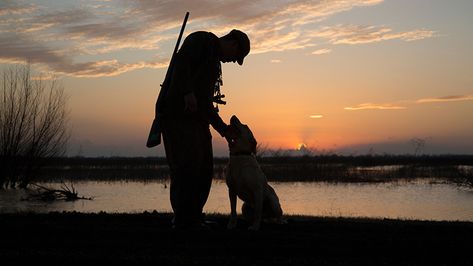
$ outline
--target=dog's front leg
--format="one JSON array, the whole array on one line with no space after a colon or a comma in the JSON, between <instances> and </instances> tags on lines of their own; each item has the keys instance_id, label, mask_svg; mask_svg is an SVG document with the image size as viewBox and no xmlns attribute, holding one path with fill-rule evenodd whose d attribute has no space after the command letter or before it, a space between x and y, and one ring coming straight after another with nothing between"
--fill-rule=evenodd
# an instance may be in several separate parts
<instances>
[{"instance_id":1,"label":"dog's front leg","mask_svg":"<svg viewBox=\"0 0 473 266\"><path fill-rule=\"evenodd\" d=\"M237 197L236 193L231 189L229 189L229 194L230 204L231 210L230 219L227 226L228 229L232 229L236 227L237 223L237 215L236 211Z\"/></svg>"},{"instance_id":2,"label":"dog's front leg","mask_svg":"<svg viewBox=\"0 0 473 266\"><path fill-rule=\"evenodd\" d=\"M263 193L262 189L256 191L254 196L255 201L254 218L252 225L247 229L250 230L255 231L259 230L262 218L263 204Z\"/></svg>"}]
</instances>

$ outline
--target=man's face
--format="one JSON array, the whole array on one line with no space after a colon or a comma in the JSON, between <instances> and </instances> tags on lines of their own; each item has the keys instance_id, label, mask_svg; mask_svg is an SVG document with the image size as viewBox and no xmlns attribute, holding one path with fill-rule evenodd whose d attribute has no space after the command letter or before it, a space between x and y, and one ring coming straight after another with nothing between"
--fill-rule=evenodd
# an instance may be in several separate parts
<instances>
[{"instance_id":1,"label":"man's face","mask_svg":"<svg viewBox=\"0 0 473 266\"><path fill-rule=\"evenodd\" d=\"M224 63L231 62L236 63L238 59L238 57L240 53L238 46L238 43L234 41L233 41L229 43L229 44L223 52L223 55L221 61Z\"/></svg>"}]
</instances>

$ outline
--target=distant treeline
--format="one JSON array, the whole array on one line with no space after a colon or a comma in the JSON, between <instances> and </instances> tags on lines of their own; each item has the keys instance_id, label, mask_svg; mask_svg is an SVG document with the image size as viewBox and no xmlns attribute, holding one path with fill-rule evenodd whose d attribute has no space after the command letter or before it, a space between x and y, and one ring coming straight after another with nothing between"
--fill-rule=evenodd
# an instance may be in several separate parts
<instances>
[{"instance_id":1,"label":"distant treeline","mask_svg":"<svg viewBox=\"0 0 473 266\"><path fill-rule=\"evenodd\" d=\"M367 155L353 156L331 155L319 155L317 156L302 156L298 157L286 156L259 157L258 160L268 179L274 181L323 181L346 182L382 182L402 179L425 178L444 178L456 182L473 184L473 155L425 155L421 156L403 155ZM38 178L43 181L62 180L139 180L143 181L169 178L169 169L165 158L161 157L101 157L97 158L75 157L51 158L48 164L39 174ZM224 170L229 158L214 158L214 170L216 178L224 178Z\"/></svg>"},{"instance_id":2,"label":"distant treeline","mask_svg":"<svg viewBox=\"0 0 473 266\"><path fill-rule=\"evenodd\" d=\"M260 163L305 163L309 162L326 163L340 163L361 166L399 165L408 164L422 164L431 165L435 164L452 165L473 165L473 155L423 155L419 156L409 155L363 155L349 156L332 154L334 155L299 156L266 156L257 158ZM135 167L140 167L150 165L158 165L167 164L166 157L60 157L50 159L49 166L61 167L65 166L88 167L108 167L112 166ZM214 157L214 164L224 164L228 162L228 157Z\"/></svg>"},{"instance_id":3,"label":"distant treeline","mask_svg":"<svg viewBox=\"0 0 473 266\"><path fill-rule=\"evenodd\" d=\"M428 165L436 165L440 164L445 165L473 165L473 155L423 155L419 156L411 155L363 155L349 156L332 154L334 155L299 156L297 157L291 156L281 157L277 156L271 157L263 157L259 158L259 161L265 163L279 163L283 162L296 163L314 162L326 164L326 163L345 164L357 166L373 166L396 165L421 164Z\"/></svg>"}]
</instances>

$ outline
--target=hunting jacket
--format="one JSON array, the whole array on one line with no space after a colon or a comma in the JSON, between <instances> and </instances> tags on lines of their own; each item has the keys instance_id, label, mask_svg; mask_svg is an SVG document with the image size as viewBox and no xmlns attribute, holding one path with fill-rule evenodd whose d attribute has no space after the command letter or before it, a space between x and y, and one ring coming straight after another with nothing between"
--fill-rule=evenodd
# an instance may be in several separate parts
<instances>
[{"instance_id":1,"label":"hunting jacket","mask_svg":"<svg viewBox=\"0 0 473 266\"><path fill-rule=\"evenodd\" d=\"M213 106L213 98L216 84L219 80L221 76L221 68L220 59L221 49L218 42L218 37L209 32L199 31L191 34L185 39L179 51L176 55L169 89L164 99L164 116L173 119L198 119L204 123L211 124L213 128L223 136L227 126ZM184 95L193 91L197 100L197 111L193 113L184 110Z\"/></svg>"}]
</instances>

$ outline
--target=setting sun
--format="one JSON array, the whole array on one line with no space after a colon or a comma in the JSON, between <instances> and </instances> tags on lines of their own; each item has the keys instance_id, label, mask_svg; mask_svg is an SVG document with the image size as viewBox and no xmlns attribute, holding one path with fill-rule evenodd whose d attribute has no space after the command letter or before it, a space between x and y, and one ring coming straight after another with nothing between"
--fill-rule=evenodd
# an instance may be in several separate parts
<instances>
[{"instance_id":1,"label":"setting sun","mask_svg":"<svg viewBox=\"0 0 473 266\"><path fill-rule=\"evenodd\" d=\"M307 149L307 145L303 143L301 143L297 145L297 150L299 150L299 151Z\"/></svg>"}]
</instances>

